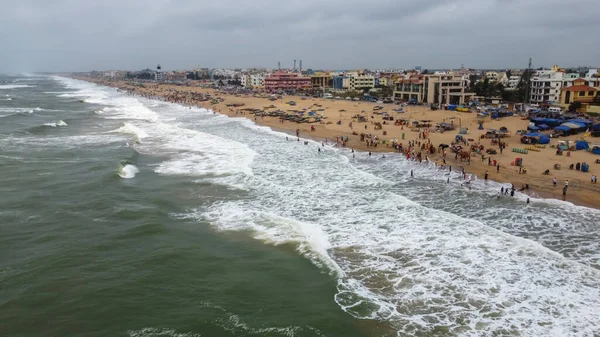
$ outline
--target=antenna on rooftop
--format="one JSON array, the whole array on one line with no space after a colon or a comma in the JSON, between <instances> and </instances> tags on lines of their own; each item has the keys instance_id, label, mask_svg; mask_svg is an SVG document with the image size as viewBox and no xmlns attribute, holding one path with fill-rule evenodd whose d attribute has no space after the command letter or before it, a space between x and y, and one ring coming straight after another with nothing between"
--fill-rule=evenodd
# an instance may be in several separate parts
<instances>
[{"instance_id":1,"label":"antenna on rooftop","mask_svg":"<svg viewBox=\"0 0 600 337\"><path fill-rule=\"evenodd\" d=\"M294 59L294 65L293 69L295 72L296 68L296 59Z\"/></svg>"}]
</instances>

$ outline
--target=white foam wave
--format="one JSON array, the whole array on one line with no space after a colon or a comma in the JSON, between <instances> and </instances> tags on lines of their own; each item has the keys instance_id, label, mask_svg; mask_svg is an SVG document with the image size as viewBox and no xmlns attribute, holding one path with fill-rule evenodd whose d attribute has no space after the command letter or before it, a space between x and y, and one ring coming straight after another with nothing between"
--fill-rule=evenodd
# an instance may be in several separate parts
<instances>
[{"instance_id":1,"label":"white foam wave","mask_svg":"<svg viewBox=\"0 0 600 337\"><path fill-rule=\"evenodd\" d=\"M134 165L128 164L120 168L119 175L121 178L128 179L134 178L137 173L139 173L139 169Z\"/></svg>"},{"instance_id":2,"label":"white foam wave","mask_svg":"<svg viewBox=\"0 0 600 337\"><path fill-rule=\"evenodd\" d=\"M153 127L162 140L161 145L166 149L172 151L172 159L165 161L156 169L157 173L169 175L181 175L198 176L209 175L216 176L241 173L247 175L253 175L250 166L256 153L244 144L209 134L166 124L160 123Z\"/></svg>"},{"instance_id":3,"label":"white foam wave","mask_svg":"<svg viewBox=\"0 0 600 337\"><path fill-rule=\"evenodd\" d=\"M62 120L57 121L59 122L46 123L43 125L53 127L68 126L68 124Z\"/></svg>"},{"instance_id":4,"label":"white foam wave","mask_svg":"<svg viewBox=\"0 0 600 337\"><path fill-rule=\"evenodd\" d=\"M136 142L141 143L142 139L143 139L150 136L145 132L132 124L128 123L124 123L123 126L111 132L114 132L128 134L134 135L135 137Z\"/></svg>"},{"instance_id":5,"label":"white foam wave","mask_svg":"<svg viewBox=\"0 0 600 337\"><path fill-rule=\"evenodd\" d=\"M22 88L35 87L37 86L31 85L12 85L8 84L6 85L0 85L0 90L18 89Z\"/></svg>"},{"instance_id":6,"label":"white foam wave","mask_svg":"<svg viewBox=\"0 0 600 337\"><path fill-rule=\"evenodd\" d=\"M291 243L296 244L298 252L306 257L319 267L328 269L331 273L341 277L345 273L327 253L331 246L327 236L318 225L298 221L282 217L268 212L258 211L247 211L243 208L232 204L222 204L211 207L207 212L200 211L194 217L205 219L220 230L230 231L249 230L254 231L254 238L268 244L279 245Z\"/></svg>"},{"instance_id":7,"label":"white foam wave","mask_svg":"<svg viewBox=\"0 0 600 337\"><path fill-rule=\"evenodd\" d=\"M179 332L174 329L162 328L157 328L148 327L138 330L129 330L128 333L129 337L201 337L202 335L190 332L183 333Z\"/></svg>"}]
</instances>

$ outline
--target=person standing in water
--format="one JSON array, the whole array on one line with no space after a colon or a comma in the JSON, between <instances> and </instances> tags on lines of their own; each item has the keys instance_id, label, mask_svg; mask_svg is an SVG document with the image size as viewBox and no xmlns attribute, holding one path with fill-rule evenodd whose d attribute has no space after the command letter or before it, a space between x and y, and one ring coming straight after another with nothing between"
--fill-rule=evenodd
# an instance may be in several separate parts
<instances>
[{"instance_id":1,"label":"person standing in water","mask_svg":"<svg viewBox=\"0 0 600 337\"><path fill-rule=\"evenodd\" d=\"M484 175L484 180L487 181L488 179L488 171L486 171Z\"/></svg>"}]
</instances>

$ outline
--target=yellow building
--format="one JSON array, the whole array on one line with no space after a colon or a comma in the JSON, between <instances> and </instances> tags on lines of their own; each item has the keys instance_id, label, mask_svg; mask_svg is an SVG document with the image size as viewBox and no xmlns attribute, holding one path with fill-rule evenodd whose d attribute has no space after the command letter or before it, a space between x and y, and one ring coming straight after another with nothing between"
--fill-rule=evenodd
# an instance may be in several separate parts
<instances>
[{"instance_id":1,"label":"yellow building","mask_svg":"<svg viewBox=\"0 0 600 337\"><path fill-rule=\"evenodd\" d=\"M568 109L569 105L574 102L580 102L584 105L580 112L586 112L594 110L598 110L592 106L590 108L589 103L593 102L595 97L598 93L598 88L593 87L586 85L586 80L580 78L573 81L573 85L562 89L560 97L560 104L563 109Z\"/></svg>"}]
</instances>

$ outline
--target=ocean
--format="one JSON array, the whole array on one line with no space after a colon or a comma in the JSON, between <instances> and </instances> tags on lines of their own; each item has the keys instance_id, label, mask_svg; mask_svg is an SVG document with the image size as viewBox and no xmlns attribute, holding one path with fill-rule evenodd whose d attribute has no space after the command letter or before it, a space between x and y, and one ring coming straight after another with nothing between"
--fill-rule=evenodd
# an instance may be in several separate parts
<instances>
[{"instance_id":1,"label":"ocean","mask_svg":"<svg viewBox=\"0 0 600 337\"><path fill-rule=\"evenodd\" d=\"M65 336L193 337L198 336L365 336L600 336L600 211L556 200L533 198L528 206L525 195L495 197L502 184L475 179L468 190L458 169L450 173L391 154L371 156L311 140L301 141L243 118L231 118L206 110L132 96L114 89L63 77L35 75L2 75L0 83L0 336L22 337Z\"/></svg>"}]
</instances>

